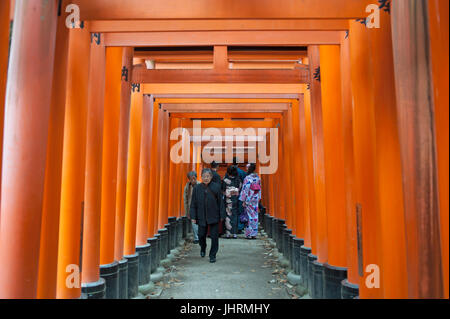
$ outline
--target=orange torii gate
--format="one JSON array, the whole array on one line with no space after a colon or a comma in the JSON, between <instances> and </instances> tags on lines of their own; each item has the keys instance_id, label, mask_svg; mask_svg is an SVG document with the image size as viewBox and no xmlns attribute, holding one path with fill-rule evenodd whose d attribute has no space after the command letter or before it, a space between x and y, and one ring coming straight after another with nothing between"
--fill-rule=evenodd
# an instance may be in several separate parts
<instances>
[{"instance_id":1,"label":"orange torii gate","mask_svg":"<svg viewBox=\"0 0 450 319\"><path fill-rule=\"evenodd\" d=\"M84 293L93 298L106 295L113 298L126 290L130 297L136 297L138 284L146 284L136 271L148 253L145 237L155 236L161 260L169 251L166 226L172 237L180 221L168 222L168 217L181 218L181 191L173 183L182 183L189 167L169 164L169 128L177 123L148 96L160 93L146 90L156 83L188 83L204 90L202 83L234 83L236 88L260 84L282 85L301 84L301 98L292 101L292 107L281 112L279 154L284 156L278 173L262 178L267 187L270 227L282 252L298 263L295 272L314 298L334 298L342 291L344 297L377 298L448 298L448 2L419 0L396 0L379 12L381 28L369 29L364 22L368 0L348 0L344 2L307 0L297 7L295 0L231 1L197 1L186 11L179 0L152 1L151 6L140 0L75 0L81 11L82 29L68 31L63 24L64 15L58 15L57 1L16 2L7 85L0 81L0 96L6 94L2 164L2 184L0 224L0 259L5 262L0 272L0 298L77 298L82 294L79 286L66 280L73 264L80 267ZM212 70L148 70L139 63L133 66L133 47L213 46ZM231 46L307 46L304 64L289 70L247 70L227 68ZM5 71L8 59L7 18L0 35L0 68ZM10 1L1 1L1 17L8 17ZM285 183L283 194L276 197L273 184ZM408 25L422 26L422 32L412 33ZM39 73L39 90L34 89ZM120 102L118 90L121 72ZM128 283L118 280L131 277ZM62 9L70 2L62 1Z\"/></svg>"}]
</instances>

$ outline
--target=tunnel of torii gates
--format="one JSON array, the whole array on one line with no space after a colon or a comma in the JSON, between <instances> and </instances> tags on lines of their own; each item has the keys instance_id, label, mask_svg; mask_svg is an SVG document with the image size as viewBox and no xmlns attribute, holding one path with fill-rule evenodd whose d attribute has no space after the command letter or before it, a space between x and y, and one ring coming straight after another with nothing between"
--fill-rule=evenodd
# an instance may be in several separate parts
<instances>
[{"instance_id":1,"label":"tunnel of torii gates","mask_svg":"<svg viewBox=\"0 0 450 319\"><path fill-rule=\"evenodd\" d=\"M272 174L262 174L262 203L266 210L260 221L266 233L274 239L313 298L448 298L449 204L448 0L320 0L214 0L183 1L179 0L49 0L16 1L2 0L0 4L0 83L2 163L0 238L0 298L135 298L156 267L190 230L181 200L188 170L202 170L207 139L197 140L193 120L201 120L201 134L214 127L226 135L226 128L266 128L265 143L267 154L277 155L278 167ZM170 140L170 132L177 127L188 133L189 163L170 161L170 151L179 139ZM234 146L233 153L247 160L256 154L249 141L242 147ZM80 19L67 28L68 4L78 5ZM257 153L257 170L268 166ZM368 19L370 4L374 14ZM268 134L270 127L279 135Z\"/></svg>"}]
</instances>

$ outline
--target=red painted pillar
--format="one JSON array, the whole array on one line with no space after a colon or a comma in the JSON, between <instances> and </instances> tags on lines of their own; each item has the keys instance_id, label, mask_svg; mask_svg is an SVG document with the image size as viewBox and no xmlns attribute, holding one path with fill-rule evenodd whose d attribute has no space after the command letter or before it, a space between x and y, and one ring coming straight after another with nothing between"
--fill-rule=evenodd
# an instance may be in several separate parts
<instances>
[{"instance_id":1,"label":"red painted pillar","mask_svg":"<svg viewBox=\"0 0 450 319\"><path fill-rule=\"evenodd\" d=\"M117 175L116 205L115 210L116 214L115 225L115 245L114 250L115 260L121 261L123 257L124 238L125 216L126 197L128 156L129 133L130 121L131 93L131 81L133 61L133 48L127 47L123 49L122 61L121 78L120 115L119 125L118 150Z\"/></svg>"},{"instance_id":2,"label":"red painted pillar","mask_svg":"<svg viewBox=\"0 0 450 319\"><path fill-rule=\"evenodd\" d=\"M311 98L311 118L312 140L313 163L316 213L315 215L316 229L317 234L316 251L319 263L323 263L327 261L328 252L327 227L326 194L325 175L323 123L322 108L322 99L320 77L320 54L318 46L308 46L308 55L310 66L311 80L310 84Z\"/></svg>"},{"instance_id":3,"label":"red painted pillar","mask_svg":"<svg viewBox=\"0 0 450 319\"><path fill-rule=\"evenodd\" d=\"M115 234L115 216L117 180L118 146L119 134L120 112L121 80L122 52L122 48L112 47L106 49L105 103L104 114L103 148L102 161L102 180L101 223L100 254L100 265L109 265L115 262L114 250Z\"/></svg>"},{"instance_id":4,"label":"red painted pillar","mask_svg":"<svg viewBox=\"0 0 450 319\"><path fill-rule=\"evenodd\" d=\"M141 145L142 108L143 102L143 96L141 88L135 88L132 94L131 103L130 126L129 145L128 162L126 208L125 219L124 255L129 256L135 254L136 242L137 203L138 199L139 175L139 169Z\"/></svg>"},{"instance_id":5,"label":"red painted pillar","mask_svg":"<svg viewBox=\"0 0 450 319\"><path fill-rule=\"evenodd\" d=\"M435 123L436 131L437 157L438 172L439 194L440 227L441 243L444 298L449 298L449 89L449 1L443 0L428 1L428 8L430 32L430 38L433 79Z\"/></svg>"},{"instance_id":6,"label":"red painted pillar","mask_svg":"<svg viewBox=\"0 0 450 319\"><path fill-rule=\"evenodd\" d=\"M2 165L3 153L3 137L4 119L5 103L6 85L8 65L9 49L10 23L10 0L6 0L4 1L0 1L0 181L1 179L1 169ZM1 191L0 194L1 197ZM0 219L1 222L1 216Z\"/></svg>"},{"instance_id":7,"label":"red painted pillar","mask_svg":"<svg viewBox=\"0 0 450 319\"><path fill-rule=\"evenodd\" d=\"M38 291L37 298L44 299L54 299L56 295L58 247L60 206L64 130L65 103L66 101L66 83L68 55L68 46L69 30L65 24L65 18L62 14L58 19L57 26L55 56L50 114L49 130L46 165L44 193L42 216L39 268Z\"/></svg>"},{"instance_id":8,"label":"red painted pillar","mask_svg":"<svg viewBox=\"0 0 450 319\"><path fill-rule=\"evenodd\" d=\"M138 195L137 216L136 243L137 246L143 246L147 244L147 240L149 236L148 228L149 196L150 173L151 157L152 135L153 111L153 97L149 95L144 95L143 98L142 123L141 138L141 144L139 176L139 186Z\"/></svg>"},{"instance_id":9,"label":"red painted pillar","mask_svg":"<svg viewBox=\"0 0 450 319\"><path fill-rule=\"evenodd\" d=\"M82 281L83 285L89 284L102 285L102 281L99 276L100 254L101 195L102 175L102 161L104 110L105 74L105 65L106 55L104 43L104 34L91 34L90 70L89 72L88 95L86 158L84 200L85 198L84 212L82 264Z\"/></svg>"},{"instance_id":10,"label":"red painted pillar","mask_svg":"<svg viewBox=\"0 0 450 319\"><path fill-rule=\"evenodd\" d=\"M61 198L59 231L58 252L57 289L57 299L72 299L81 297L81 283L79 270L81 266L80 253L83 209L84 205L84 189L85 173L87 99L89 68L90 35L86 23L84 29L71 29L69 36L69 49L67 77L66 107L64 127L64 138L62 166ZM79 269L71 269L73 264Z\"/></svg>"},{"instance_id":11,"label":"red painted pillar","mask_svg":"<svg viewBox=\"0 0 450 319\"><path fill-rule=\"evenodd\" d=\"M342 104L343 137L344 157L344 170L345 182L344 186L345 192L346 234L346 250L347 278L345 285L350 287L357 288L356 285L359 285L358 266L357 233L356 220L355 181L354 157L353 146L353 130L352 121L353 113L350 59L350 41L345 31L341 35L341 74Z\"/></svg>"},{"instance_id":12,"label":"red painted pillar","mask_svg":"<svg viewBox=\"0 0 450 319\"><path fill-rule=\"evenodd\" d=\"M0 298L35 298L37 293L38 268L41 224L49 117L50 111L57 18L57 1L21 1L16 4L14 26L6 92L2 188L0 243L0 258L2 265L0 272Z\"/></svg>"},{"instance_id":13,"label":"red painted pillar","mask_svg":"<svg viewBox=\"0 0 450 319\"><path fill-rule=\"evenodd\" d=\"M150 160L150 172L149 201L149 210L148 227L149 237L153 237L157 233L158 229L158 215L157 204L159 185L159 168L158 153L158 141L159 137L158 133L159 125L159 107L157 103L153 102L151 106L153 110L152 137Z\"/></svg>"}]
</instances>

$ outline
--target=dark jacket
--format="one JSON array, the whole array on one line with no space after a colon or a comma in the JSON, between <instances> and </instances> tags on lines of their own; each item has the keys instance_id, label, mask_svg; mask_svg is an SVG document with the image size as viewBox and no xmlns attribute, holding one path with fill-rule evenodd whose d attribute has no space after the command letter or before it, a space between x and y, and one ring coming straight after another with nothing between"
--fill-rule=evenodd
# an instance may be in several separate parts
<instances>
[{"instance_id":1,"label":"dark jacket","mask_svg":"<svg viewBox=\"0 0 450 319\"><path fill-rule=\"evenodd\" d=\"M198 225L204 226L217 223L222 219L225 219L225 210L224 206L222 193L221 189L221 185L216 183L211 182L208 186L202 183L195 186L193 190L190 208L190 215L191 219L196 220Z\"/></svg>"},{"instance_id":2,"label":"dark jacket","mask_svg":"<svg viewBox=\"0 0 450 319\"><path fill-rule=\"evenodd\" d=\"M211 183L216 183L220 185L222 182L221 176L215 171L211 171L213 172L213 174L212 178Z\"/></svg>"}]
</instances>

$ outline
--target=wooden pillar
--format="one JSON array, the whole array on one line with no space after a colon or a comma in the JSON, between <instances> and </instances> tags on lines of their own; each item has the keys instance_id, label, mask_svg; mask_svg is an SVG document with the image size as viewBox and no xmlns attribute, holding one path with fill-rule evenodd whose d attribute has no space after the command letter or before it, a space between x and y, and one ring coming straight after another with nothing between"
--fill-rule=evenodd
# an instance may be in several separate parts
<instances>
[{"instance_id":1,"label":"wooden pillar","mask_svg":"<svg viewBox=\"0 0 450 319\"><path fill-rule=\"evenodd\" d=\"M374 93L372 82L373 71L370 62L370 49L366 26L356 21L351 21L349 34L351 54L351 81L353 97L353 116L355 172L355 193L357 220L361 221L361 228L358 234L358 239L362 245L358 253L359 261L360 291L360 298L371 299L383 298L382 288L384 285L382 276L380 276L380 286L372 288L366 285L367 276L373 271L366 272L366 266L371 265L382 266L381 258L379 226L378 189L376 183L376 140L374 108Z\"/></svg>"},{"instance_id":2,"label":"wooden pillar","mask_svg":"<svg viewBox=\"0 0 450 319\"><path fill-rule=\"evenodd\" d=\"M371 78L373 83L374 99L374 116L376 136L376 173L378 192L378 198L380 226L380 240L377 245L381 246L382 256L382 265L380 265L380 274L384 279L383 294L385 299L393 298L400 299L408 297L408 291L406 256L406 245L404 229L405 225L402 180L402 166L401 162L397 120L395 85L391 34L390 15L382 10L380 18L381 27L368 30L371 48L370 61L372 65L372 73Z\"/></svg>"},{"instance_id":3,"label":"wooden pillar","mask_svg":"<svg viewBox=\"0 0 450 319\"><path fill-rule=\"evenodd\" d=\"M136 241L136 246L143 246L147 244L147 240L149 236L148 228L149 196L150 170L151 160L152 130L153 116L153 97L150 95L143 95L142 117L141 144L139 176L139 186L138 195L137 216Z\"/></svg>"},{"instance_id":4,"label":"wooden pillar","mask_svg":"<svg viewBox=\"0 0 450 319\"><path fill-rule=\"evenodd\" d=\"M289 224L288 229L291 229L293 234L297 234L296 223L296 215L298 212L297 208L298 194L298 190L297 190L294 172L295 166L293 159L294 144L293 143L293 122L292 109L296 107L294 102L292 102L288 111L287 112L285 132L286 140L286 148L285 157L287 157L286 175L286 179L288 188L286 193L288 201L288 206L287 207L289 218Z\"/></svg>"},{"instance_id":5,"label":"wooden pillar","mask_svg":"<svg viewBox=\"0 0 450 319\"><path fill-rule=\"evenodd\" d=\"M124 241L124 255L135 255L136 239L137 207L138 194L140 157L142 117L143 96L141 88L135 88L132 93L131 100L130 130L129 141L128 166L126 196L125 224Z\"/></svg>"},{"instance_id":6,"label":"wooden pillar","mask_svg":"<svg viewBox=\"0 0 450 319\"><path fill-rule=\"evenodd\" d=\"M346 248L347 280L351 285L359 285L358 264L357 229L356 218L355 181L353 139L353 111L350 60L350 40L346 32L341 32L341 74L342 104L343 137L344 157L344 180L346 224Z\"/></svg>"},{"instance_id":7,"label":"wooden pillar","mask_svg":"<svg viewBox=\"0 0 450 319\"><path fill-rule=\"evenodd\" d=\"M168 223L168 207L167 203L168 199L168 187L169 181L168 177L169 173L169 165L168 161L169 159L168 152L169 138L168 140L169 122L169 118L167 113L165 110L161 112L162 117L161 136L161 148L160 159L161 163L160 176L160 182L159 205L159 227L162 228Z\"/></svg>"},{"instance_id":8,"label":"wooden pillar","mask_svg":"<svg viewBox=\"0 0 450 319\"><path fill-rule=\"evenodd\" d=\"M311 248L312 254L317 255L317 229L316 225L317 215L317 208L316 192L314 180L314 167L313 146L312 127L311 104L311 94L309 89L305 93L304 121L305 139L306 146L305 151L306 151L306 155L307 182L308 188L310 215L309 214L310 233L311 239L309 247L305 241L305 247Z\"/></svg>"},{"instance_id":9,"label":"wooden pillar","mask_svg":"<svg viewBox=\"0 0 450 319\"><path fill-rule=\"evenodd\" d=\"M328 247L327 254L328 258L327 263L332 266L341 267L346 267L346 234L345 195L344 152L344 143L343 135L341 83L340 58L340 47L336 45L330 46L320 46L320 65L322 96L323 138L325 167L326 189L327 233Z\"/></svg>"},{"instance_id":10,"label":"wooden pillar","mask_svg":"<svg viewBox=\"0 0 450 319\"><path fill-rule=\"evenodd\" d=\"M82 275L82 284L95 283L99 281L100 250L100 232L101 210L102 164L103 133L104 111L105 77L105 65L106 55L104 43L104 35L99 33L95 34L91 33L91 55L88 88L86 160L84 197L85 203L84 207L83 228Z\"/></svg>"},{"instance_id":11,"label":"wooden pillar","mask_svg":"<svg viewBox=\"0 0 450 319\"><path fill-rule=\"evenodd\" d=\"M49 126L48 135L45 177L40 246L39 266L38 289L37 298L42 299L54 299L56 295L58 247L59 225L60 205L63 149L65 104L68 49L68 42L69 30L65 25L65 17L58 17L56 39L55 56L53 76Z\"/></svg>"},{"instance_id":12,"label":"wooden pillar","mask_svg":"<svg viewBox=\"0 0 450 319\"><path fill-rule=\"evenodd\" d=\"M432 66L433 78L434 104L436 139L438 173L440 223L442 262L443 274L444 298L449 298L449 191L449 89L449 1L443 0L428 1L429 26L430 30L430 42Z\"/></svg>"},{"instance_id":13,"label":"wooden pillar","mask_svg":"<svg viewBox=\"0 0 450 319\"><path fill-rule=\"evenodd\" d=\"M161 196L162 189L161 185L162 179L166 177L163 174L163 163L162 159L163 145L163 134L165 127L164 112L161 108L159 111L158 141L157 152L157 161L159 164L157 168L157 174L158 174L156 187L157 191L156 195L157 199L155 200L156 208L155 206L156 211L157 221L157 230L164 228L164 225L167 224L167 219L165 222L163 219L161 206L162 204L162 194Z\"/></svg>"},{"instance_id":14,"label":"wooden pillar","mask_svg":"<svg viewBox=\"0 0 450 319\"><path fill-rule=\"evenodd\" d=\"M37 293L39 252L42 210L48 130L53 72L57 17L56 1L41 1L25 2L17 2L14 19L15 23L13 34L6 92L2 179L0 246L0 258L2 265L0 272L0 298L35 298ZM38 77L41 88L36 91L36 81Z\"/></svg>"},{"instance_id":15,"label":"wooden pillar","mask_svg":"<svg viewBox=\"0 0 450 319\"><path fill-rule=\"evenodd\" d=\"M157 225L158 217L158 206L157 201L159 197L159 163L158 156L159 122L160 112L159 108L159 104L154 101L151 106L153 110L152 129L152 141L151 145L150 168L150 173L149 202L149 212L148 225L149 237L153 237L158 231L158 223Z\"/></svg>"},{"instance_id":16,"label":"wooden pillar","mask_svg":"<svg viewBox=\"0 0 450 319\"><path fill-rule=\"evenodd\" d=\"M121 73L123 49L116 47L108 47L106 50L106 57L105 98L103 142L102 169L101 217L100 258L100 265L107 265L112 264L115 260L114 248L115 234L116 201L117 181L117 172L119 135L121 86Z\"/></svg>"},{"instance_id":17,"label":"wooden pillar","mask_svg":"<svg viewBox=\"0 0 450 319\"><path fill-rule=\"evenodd\" d=\"M311 100L311 116L313 157L314 177L316 215L317 247L318 263L323 263L327 261L328 250L327 243L327 221L326 200L325 171L324 154L323 131L322 106L322 102L320 78L320 57L319 46L308 46L308 57L309 61L311 78L310 82Z\"/></svg>"},{"instance_id":18,"label":"wooden pillar","mask_svg":"<svg viewBox=\"0 0 450 319\"><path fill-rule=\"evenodd\" d=\"M294 222L296 231L295 235L299 238L304 239L305 233L304 215L307 208L308 199L305 193L303 175L304 177L303 166L303 159L302 154L306 151L301 147L300 138L300 120L299 116L300 108L304 106L299 100L293 101L292 110L292 142L291 146L293 159L292 160L293 165L292 169L293 183L295 188Z\"/></svg>"},{"instance_id":19,"label":"wooden pillar","mask_svg":"<svg viewBox=\"0 0 450 319\"><path fill-rule=\"evenodd\" d=\"M168 185L168 200L167 204L168 210L168 217L172 217L176 216L174 206L175 208L175 193L176 189L175 186L177 182L176 177L177 179L176 172L176 164L169 159L168 167L169 173L167 177L169 182ZM180 118L169 118L169 138L172 130L179 126L180 122ZM175 141L168 140L169 146L169 153L171 148L177 142Z\"/></svg>"},{"instance_id":20,"label":"wooden pillar","mask_svg":"<svg viewBox=\"0 0 450 319\"><path fill-rule=\"evenodd\" d=\"M88 85L86 80L89 76L90 46L90 34L86 23L84 29L71 29L69 33L69 46L66 93L66 102L62 167L61 197L59 230L58 251L57 292L57 299L72 299L79 298L81 294L81 282L75 282L73 287L67 285L68 275L74 274L69 265L81 266L81 242L82 218L84 203L84 189L85 171L87 100Z\"/></svg>"},{"instance_id":21,"label":"wooden pillar","mask_svg":"<svg viewBox=\"0 0 450 319\"><path fill-rule=\"evenodd\" d=\"M115 260L120 261L123 257L124 241L125 219L126 194L127 182L128 153L130 122L131 94L131 81L134 49L130 47L124 47L122 53L122 58L120 98L120 116L119 125L118 148L117 173L117 179L116 202L115 211L116 215L115 222L115 246L114 250Z\"/></svg>"},{"instance_id":22,"label":"wooden pillar","mask_svg":"<svg viewBox=\"0 0 450 319\"><path fill-rule=\"evenodd\" d=\"M3 136L5 103L6 87L7 76L8 66L9 48L10 26L10 0L1 1L0 6L0 181L2 173L3 145Z\"/></svg>"},{"instance_id":23,"label":"wooden pillar","mask_svg":"<svg viewBox=\"0 0 450 319\"><path fill-rule=\"evenodd\" d=\"M409 298L443 298L441 243L439 221L439 209L436 138L434 113L435 109L431 60L430 55L430 31L428 11L428 1L424 0L409 1L397 0L392 5L392 31L396 88L399 133L403 173L403 185L406 228Z\"/></svg>"},{"instance_id":24,"label":"wooden pillar","mask_svg":"<svg viewBox=\"0 0 450 319\"><path fill-rule=\"evenodd\" d=\"M308 248L312 248L311 239L312 234L311 227L311 204L314 200L313 196L314 192L309 186L310 172L308 168L308 145L306 121L306 102L309 106L309 91L306 91L300 101L297 114L298 122L298 133L299 137L298 142L298 148L301 150L299 160L299 168L301 181L300 188L302 192L301 200L302 200L303 219L298 219L296 224L303 223L302 227L304 232L304 246ZM311 144L310 139L308 144Z\"/></svg>"}]
</instances>

